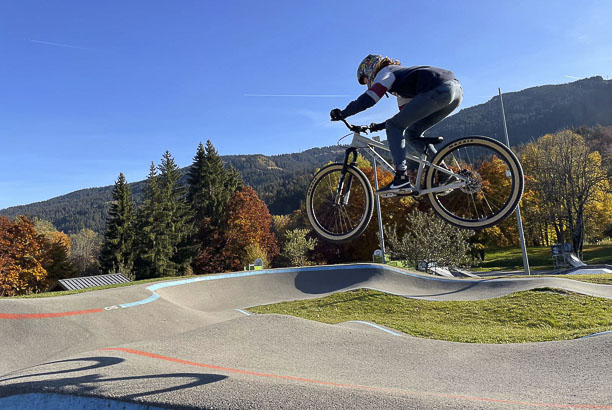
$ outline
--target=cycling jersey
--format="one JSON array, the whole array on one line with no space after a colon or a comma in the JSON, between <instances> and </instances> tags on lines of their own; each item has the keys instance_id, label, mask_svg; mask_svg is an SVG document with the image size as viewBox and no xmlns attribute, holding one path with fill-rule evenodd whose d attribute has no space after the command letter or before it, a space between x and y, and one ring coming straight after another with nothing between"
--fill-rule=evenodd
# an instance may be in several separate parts
<instances>
[{"instance_id":1,"label":"cycling jersey","mask_svg":"<svg viewBox=\"0 0 612 410\"><path fill-rule=\"evenodd\" d=\"M398 105L400 109L418 94L429 91L448 81L456 80L454 73L450 71L435 67L429 66L424 66L404 67L397 65L389 65L380 70L373 81L371 87L342 111L343 118L354 115L371 107L378 102L383 95L388 92L394 95L398 98Z\"/></svg>"}]
</instances>

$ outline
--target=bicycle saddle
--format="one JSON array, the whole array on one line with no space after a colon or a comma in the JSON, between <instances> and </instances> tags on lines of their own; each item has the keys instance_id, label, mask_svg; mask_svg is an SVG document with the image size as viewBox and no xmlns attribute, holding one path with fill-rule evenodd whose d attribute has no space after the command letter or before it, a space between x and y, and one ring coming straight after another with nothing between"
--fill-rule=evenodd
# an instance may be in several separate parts
<instances>
[{"instance_id":1,"label":"bicycle saddle","mask_svg":"<svg viewBox=\"0 0 612 410\"><path fill-rule=\"evenodd\" d=\"M436 144L440 143L445 139L441 136L436 136L438 137L423 137L415 138L414 141L423 143L424 144Z\"/></svg>"}]
</instances>

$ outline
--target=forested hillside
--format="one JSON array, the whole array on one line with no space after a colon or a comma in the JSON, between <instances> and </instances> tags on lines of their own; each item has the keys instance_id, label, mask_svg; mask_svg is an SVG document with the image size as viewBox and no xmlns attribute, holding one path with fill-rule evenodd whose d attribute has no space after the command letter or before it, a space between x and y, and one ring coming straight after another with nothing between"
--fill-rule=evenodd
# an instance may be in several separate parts
<instances>
[{"instance_id":1,"label":"forested hillside","mask_svg":"<svg viewBox=\"0 0 612 410\"><path fill-rule=\"evenodd\" d=\"M568 128L577 128L599 124L606 126L612 125L612 81L607 81L600 77L594 77L567 84L535 87L518 92L503 94L511 143L517 145L534 140L545 134ZM287 214L298 208L315 169L331 161L339 161L342 157L344 148L337 146L312 149L299 153L270 156L258 155L238 155L222 156L224 162L238 170L245 184L252 186L274 215ZM108 208L110 204L113 181L109 181L109 186L81 190L42 202L0 210L0 215L11 217L24 214L50 221L60 230L70 234L86 228L103 233ZM503 140L503 125L498 95L488 102L462 110L429 131L430 135L443 135L447 140L467 135L488 135ZM591 141L587 131L582 130L587 144L603 153L610 150L612 143L609 139L612 134L609 130L596 133L601 141ZM141 203L144 180L130 184L136 204ZM117 175L122 171L118 168Z\"/></svg>"},{"instance_id":2,"label":"forested hillside","mask_svg":"<svg viewBox=\"0 0 612 410\"><path fill-rule=\"evenodd\" d=\"M607 81L600 77L593 77L566 84L541 86L504 94L503 98L511 144L518 145L539 137L547 133L552 133L562 129L598 125L612 125L612 80ZM469 135L484 135L503 140L504 134L499 95L485 103L464 109L444 121L429 131L430 135L441 135L451 139Z\"/></svg>"},{"instance_id":3,"label":"forested hillside","mask_svg":"<svg viewBox=\"0 0 612 410\"><path fill-rule=\"evenodd\" d=\"M337 146L315 148L299 153L270 156L258 155L240 155L222 156L223 161L237 169L246 185L252 186L268 207L272 214L287 214L298 208L314 170L331 161L339 161L344 153L344 148ZM12 218L19 215L27 215L52 222L57 229L68 234L77 232L85 228L100 233L104 232L107 213L111 202L113 185L104 187L84 189L45 201L0 210L0 214ZM145 181L129 183L137 206L141 203ZM181 169L184 178L180 181L184 182L188 167Z\"/></svg>"}]
</instances>

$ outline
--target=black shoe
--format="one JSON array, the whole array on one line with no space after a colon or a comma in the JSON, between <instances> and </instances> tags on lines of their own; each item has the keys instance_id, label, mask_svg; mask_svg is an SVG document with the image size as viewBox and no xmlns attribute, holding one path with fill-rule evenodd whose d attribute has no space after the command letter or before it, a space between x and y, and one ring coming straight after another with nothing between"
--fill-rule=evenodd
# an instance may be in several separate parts
<instances>
[{"instance_id":1,"label":"black shoe","mask_svg":"<svg viewBox=\"0 0 612 410\"><path fill-rule=\"evenodd\" d=\"M389 197L398 195L403 194L408 194L412 192L414 188L410 182L408 175L404 172L402 173L398 172L391 183L375 192L382 197Z\"/></svg>"}]
</instances>

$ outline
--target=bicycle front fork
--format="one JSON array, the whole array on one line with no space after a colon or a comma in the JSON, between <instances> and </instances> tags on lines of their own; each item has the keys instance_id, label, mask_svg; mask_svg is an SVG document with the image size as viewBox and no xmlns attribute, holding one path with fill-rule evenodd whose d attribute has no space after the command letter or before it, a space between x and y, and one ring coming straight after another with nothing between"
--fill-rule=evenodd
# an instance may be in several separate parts
<instances>
[{"instance_id":1,"label":"bicycle front fork","mask_svg":"<svg viewBox=\"0 0 612 410\"><path fill-rule=\"evenodd\" d=\"M348 173L348 178L346 178L347 172L349 166L354 166L357 162L357 149L354 147L346 148L345 155L343 162L343 165L336 192L335 203L337 205L341 205L345 206L348 204L352 182L352 175ZM350 159L352 154L352 160Z\"/></svg>"}]
</instances>

